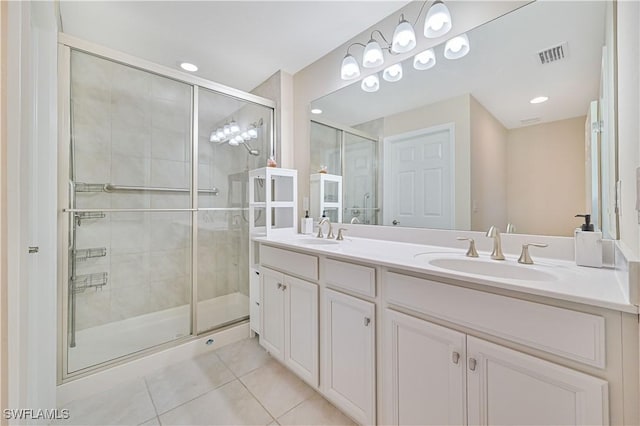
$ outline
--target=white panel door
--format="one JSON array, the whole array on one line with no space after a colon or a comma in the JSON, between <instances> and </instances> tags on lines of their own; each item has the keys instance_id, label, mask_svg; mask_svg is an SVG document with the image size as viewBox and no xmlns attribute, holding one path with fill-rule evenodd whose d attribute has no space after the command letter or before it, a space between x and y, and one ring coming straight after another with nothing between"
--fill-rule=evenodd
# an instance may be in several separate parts
<instances>
[{"instance_id":1,"label":"white panel door","mask_svg":"<svg viewBox=\"0 0 640 426\"><path fill-rule=\"evenodd\" d=\"M384 314L385 332L383 345L385 356L383 391L384 411L385 415L384 424L403 425L460 425L466 422L465 334L387 309Z\"/></svg>"},{"instance_id":2,"label":"white panel door","mask_svg":"<svg viewBox=\"0 0 640 426\"><path fill-rule=\"evenodd\" d=\"M284 287L285 299L285 364L314 387L318 386L318 290L318 285L285 275Z\"/></svg>"},{"instance_id":3,"label":"white panel door","mask_svg":"<svg viewBox=\"0 0 640 426\"><path fill-rule=\"evenodd\" d=\"M604 425L609 423L608 402L608 385L606 381L494 344L468 336L467 345L468 423L474 425Z\"/></svg>"},{"instance_id":4,"label":"white panel door","mask_svg":"<svg viewBox=\"0 0 640 426\"><path fill-rule=\"evenodd\" d=\"M261 309L262 313L260 344L277 359L284 359L285 328L284 315L285 311L284 300L284 275L263 267L260 274L262 303Z\"/></svg>"},{"instance_id":5,"label":"white panel door","mask_svg":"<svg viewBox=\"0 0 640 426\"><path fill-rule=\"evenodd\" d=\"M334 404L361 424L375 424L375 324L374 320L375 308L374 304L330 290L324 290L324 315L323 366L322 365L323 377L322 386L326 397L331 400Z\"/></svg>"},{"instance_id":6,"label":"white panel door","mask_svg":"<svg viewBox=\"0 0 640 426\"><path fill-rule=\"evenodd\" d=\"M453 127L446 125L390 137L385 139L385 164L383 213L385 225L450 229L454 222L453 202L454 198L453 135Z\"/></svg>"}]
</instances>

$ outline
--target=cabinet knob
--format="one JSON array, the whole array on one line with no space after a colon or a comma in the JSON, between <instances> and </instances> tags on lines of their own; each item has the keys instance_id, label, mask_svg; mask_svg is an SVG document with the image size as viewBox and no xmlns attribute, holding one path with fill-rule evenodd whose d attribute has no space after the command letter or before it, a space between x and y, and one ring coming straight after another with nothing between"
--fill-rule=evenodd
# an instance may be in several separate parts
<instances>
[{"instance_id":1,"label":"cabinet knob","mask_svg":"<svg viewBox=\"0 0 640 426\"><path fill-rule=\"evenodd\" d=\"M282 291L284 291L288 288L287 287L286 285L282 285Z\"/></svg>"},{"instance_id":2,"label":"cabinet knob","mask_svg":"<svg viewBox=\"0 0 640 426\"><path fill-rule=\"evenodd\" d=\"M452 354L452 360L454 364L458 364L459 363L460 355L459 353L454 351Z\"/></svg>"},{"instance_id":3,"label":"cabinet knob","mask_svg":"<svg viewBox=\"0 0 640 426\"><path fill-rule=\"evenodd\" d=\"M475 371L476 369L477 362L475 358L469 358L469 368L471 371Z\"/></svg>"},{"instance_id":4,"label":"cabinet knob","mask_svg":"<svg viewBox=\"0 0 640 426\"><path fill-rule=\"evenodd\" d=\"M366 317L364 319L364 326L368 326L369 325L371 321L370 318Z\"/></svg>"},{"instance_id":5,"label":"cabinet knob","mask_svg":"<svg viewBox=\"0 0 640 426\"><path fill-rule=\"evenodd\" d=\"M283 286L283 284L281 283L277 283L277 289L281 289Z\"/></svg>"}]
</instances>

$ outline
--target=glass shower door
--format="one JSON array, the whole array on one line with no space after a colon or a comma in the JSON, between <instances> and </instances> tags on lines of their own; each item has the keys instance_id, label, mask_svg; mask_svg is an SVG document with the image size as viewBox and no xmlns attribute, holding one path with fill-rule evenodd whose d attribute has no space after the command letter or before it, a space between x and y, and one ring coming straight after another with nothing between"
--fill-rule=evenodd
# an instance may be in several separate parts
<instances>
[{"instance_id":1,"label":"glass shower door","mask_svg":"<svg viewBox=\"0 0 640 426\"><path fill-rule=\"evenodd\" d=\"M70 74L71 126L69 185L69 274L65 294L67 314L66 343L66 369L69 374L187 336L191 334L191 184L191 122L192 86L72 49Z\"/></svg>"},{"instance_id":2,"label":"glass shower door","mask_svg":"<svg viewBox=\"0 0 640 426\"><path fill-rule=\"evenodd\" d=\"M201 88L198 97L198 126L199 130L198 157L197 266L197 332L200 333L246 319L249 315L249 258L248 171L265 165L271 149L271 137L272 109Z\"/></svg>"}]
</instances>

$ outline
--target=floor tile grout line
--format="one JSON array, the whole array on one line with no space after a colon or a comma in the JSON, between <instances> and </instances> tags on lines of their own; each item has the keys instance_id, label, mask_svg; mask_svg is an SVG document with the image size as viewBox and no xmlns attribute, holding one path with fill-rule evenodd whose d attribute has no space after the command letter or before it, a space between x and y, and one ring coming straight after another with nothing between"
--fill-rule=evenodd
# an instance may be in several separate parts
<instances>
[{"instance_id":1,"label":"floor tile grout line","mask_svg":"<svg viewBox=\"0 0 640 426\"><path fill-rule=\"evenodd\" d=\"M157 415L158 419L160 419L160 416L165 414L171 411L205 395L226 385L231 383L235 380L239 380L237 377L228 381L220 384L196 396L165 411L159 413L153 401L153 397L151 396L151 392L146 381L146 377L142 377L147 385L147 389L149 393ZM218 358L223 365L223 366L229 370L234 377L236 375L222 361L218 356ZM213 354L217 355L214 350Z\"/></svg>"},{"instance_id":2,"label":"floor tile grout line","mask_svg":"<svg viewBox=\"0 0 640 426\"><path fill-rule=\"evenodd\" d=\"M158 410L154 401L153 396L150 390L149 385L147 381L146 376L143 376L142 379L143 381L153 407L157 418L159 419L159 415Z\"/></svg>"},{"instance_id":3,"label":"floor tile grout line","mask_svg":"<svg viewBox=\"0 0 640 426\"><path fill-rule=\"evenodd\" d=\"M238 380L247 391L265 411L271 418L273 423L274 420L277 424L277 420L276 418L262 403L251 391L242 380L238 379Z\"/></svg>"},{"instance_id":4,"label":"floor tile grout line","mask_svg":"<svg viewBox=\"0 0 640 426\"><path fill-rule=\"evenodd\" d=\"M314 390L314 394L313 394L302 401L295 405L280 416L277 418L275 418L276 421L284 416L290 412L304 403L315 397L318 394L316 390L312 388L310 389ZM309 385L305 382L306 385L308 386Z\"/></svg>"}]
</instances>

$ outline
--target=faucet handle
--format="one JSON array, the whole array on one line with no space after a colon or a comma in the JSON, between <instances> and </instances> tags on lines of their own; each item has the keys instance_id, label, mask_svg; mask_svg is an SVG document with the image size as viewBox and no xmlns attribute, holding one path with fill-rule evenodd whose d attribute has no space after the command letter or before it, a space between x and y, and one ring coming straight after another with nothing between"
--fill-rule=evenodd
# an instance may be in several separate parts
<instances>
[{"instance_id":1,"label":"faucet handle","mask_svg":"<svg viewBox=\"0 0 640 426\"><path fill-rule=\"evenodd\" d=\"M470 238L462 237L457 237L457 240L462 241L469 241L469 247L466 253L467 258L468 257L479 257L478 253L475 246L475 242L474 239Z\"/></svg>"},{"instance_id":2,"label":"faucet handle","mask_svg":"<svg viewBox=\"0 0 640 426\"><path fill-rule=\"evenodd\" d=\"M527 243L522 245L522 251L520 256L518 260L518 263L525 264L532 264L534 263L531 257L530 256L528 248L531 246L542 248L549 246L547 245L549 244L537 243Z\"/></svg>"},{"instance_id":3,"label":"faucet handle","mask_svg":"<svg viewBox=\"0 0 640 426\"><path fill-rule=\"evenodd\" d=\"M347 231L347 228L339 228L338 230L338 234L336 238L337 241L341 241L344 240L343 235L344 231Z\"/></svg>"}]
</instances>

